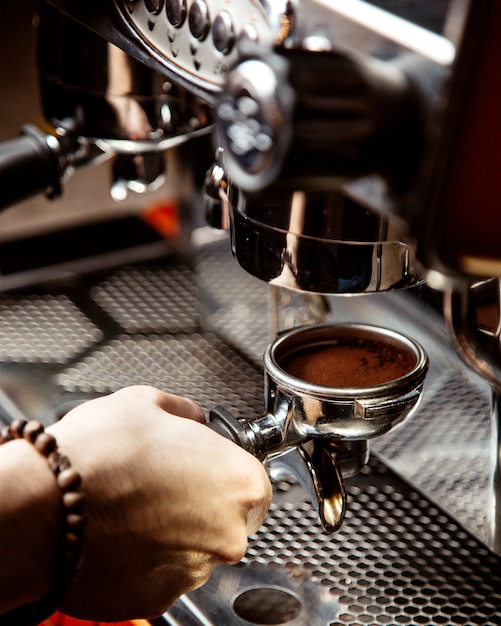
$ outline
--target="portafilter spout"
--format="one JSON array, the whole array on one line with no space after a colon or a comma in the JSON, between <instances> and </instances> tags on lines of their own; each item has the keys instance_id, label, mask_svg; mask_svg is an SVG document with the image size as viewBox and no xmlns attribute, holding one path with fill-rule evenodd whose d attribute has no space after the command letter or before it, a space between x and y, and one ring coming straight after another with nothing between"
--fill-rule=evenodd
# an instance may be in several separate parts
<instances>
[{"instance_id":1,"label":"portafilter spout","mask_svg":"<svg viewBox=\"0 0 501 626\"><path fill-rule=\"evenodd\" d=\"M322 524L329 533L337 530L343 522L346 506L344 479L356 474L368 460L368 440L387 433L409 416L418 405L428 367L428 358L422 347L412 339L390 330L370 325L347 323L299 327L283 333L267 349L264 356L265 398L265 412L257 418L238 419L225 409L217 406L210 414L210 427L244 448L262 461L277 464L296 478L305 489L316 509Z\"/></svg>"}]
</instances>

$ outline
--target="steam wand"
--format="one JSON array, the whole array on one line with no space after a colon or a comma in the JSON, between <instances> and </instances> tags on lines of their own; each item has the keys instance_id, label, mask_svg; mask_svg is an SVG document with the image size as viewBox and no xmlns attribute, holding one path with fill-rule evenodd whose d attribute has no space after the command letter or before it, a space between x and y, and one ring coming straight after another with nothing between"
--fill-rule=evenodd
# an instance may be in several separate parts
<instances>
[{"instance_id":1,"label":"steam wand","mask_svg":"<svg viewBox=\"0 0 501 626\"><path fill-rule=\"evenodd\" d=\"M114 157L114 182L111 189L111 196L118 201L124 199L131 190L138 194L154 190L163 182L165 166L164 157L165 152L192 138L207 134L212 130L210 126L186 130L182 128L163 139L160 146L153 142L144 149L145 145L125 140L117 140L112 148L104 139L101 148L99 140L88 138L74 130L75 124L70 120L65 120L65 127L58 127L53 134L45 134L34 125L28 124L22 127L20 136L0 143L0 185L2 192L0 199L0 211L43 192L51 200L61 196L63 183L77 170L90 165L97 165Z\"/></svg>"}]
</instances>

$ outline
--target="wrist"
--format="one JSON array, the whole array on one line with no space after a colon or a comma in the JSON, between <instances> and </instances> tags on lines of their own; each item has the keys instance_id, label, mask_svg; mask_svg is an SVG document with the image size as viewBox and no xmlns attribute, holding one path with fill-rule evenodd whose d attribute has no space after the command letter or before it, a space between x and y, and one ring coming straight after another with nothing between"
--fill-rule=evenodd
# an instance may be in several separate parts
<instances>
[{"instance_id":1,"label":"wrist","mask_svg":"<svg viewBox=\"0 0 501 626\"><path fill-rule=\"evenodd\" d=\"M17 563L12 562L12 551L8 558L15 574L7 585L15 591L12 601L7 601L2 609L1 623L10 626L38 624L52 614L63 601L80 564L84 535L83 531L85 519L83 513L85 499L80 490L81 478L79 473L72 468L68 458L60 453L55 438L46 432L41 422L21 420L13 422L0 432L0 445L7 444L7 454L4 449L5 474L1 476L5 483L6 492L11 501L8 506L2 507L3 518L2 522L12 541L27 534L27 541L14 544L18 556ZM45 463L55 479L59 503L54 514L54 504L47 509L47 488L42 485L39 473L35 468L33 456L27 457L30 461L27 466L22 463L21 452L27 442ZM12 479L16 468L24 480L16 484ZM40 589L44 587L44 583L40 584L41 577L50 590L40 597ZM36 599L26 602L26 597ZM26 475L32 482L26 482Z\"/></svg>"},{"instance_id":2,"label":"wrist","mask_svg":"<svg viewBox=\"0 0 501 626\"><path fill-rule=\"evenodd\" d=\"M38 600L48 593L54 577L56 564L61 522L61 496L53 475L45 459L27 441L17 440L0 447L0 490L2 501L0 512L0 531L3 545L2 566L0 574L0 613L4 613L17 606Z\"/></svg>"}]
</instances>

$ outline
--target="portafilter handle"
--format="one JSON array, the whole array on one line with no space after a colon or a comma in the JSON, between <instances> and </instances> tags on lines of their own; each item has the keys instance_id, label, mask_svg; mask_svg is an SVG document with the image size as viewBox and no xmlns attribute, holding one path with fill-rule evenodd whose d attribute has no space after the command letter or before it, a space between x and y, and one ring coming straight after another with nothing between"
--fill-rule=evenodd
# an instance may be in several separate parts
<instances>
[{"instance_id":1,"label":"portafilter handle","mask_svg":"<svg viewBox=\"0 0 501 626\"><path fill-rule=\"evenodd\" d=\"M311 455L303 446L308 440L298 441L294 447L286 443L282 430L274 416L266 414L254 420L239 420L223 407L216 407L210 413L208 426L219 434L229 439L252 454L262 462L273 459L274 467L288 473L296 479L303 488L314 507L324 529L330 533L338 530L343 523L346 509L346 494L342 476L337 457L341 452L346 453L338 443L325 438L312 439L312 450Z\"/></svg>"}]
</instances>

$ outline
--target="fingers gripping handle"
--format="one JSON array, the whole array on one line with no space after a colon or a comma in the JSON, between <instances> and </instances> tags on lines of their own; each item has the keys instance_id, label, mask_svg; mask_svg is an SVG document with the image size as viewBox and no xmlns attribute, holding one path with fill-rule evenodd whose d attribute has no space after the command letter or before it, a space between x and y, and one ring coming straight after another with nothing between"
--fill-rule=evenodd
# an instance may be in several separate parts
<instances>
[{"instance_id":1,"label":"fingers gripping handle","mask_svg":"<svg viewBox=\"0 0 501 626\"><path fill-rule=\"evenodd\" d=\"M221 435L232 441L252 454L261 461L264 461L266 457L266 447L264 439L258 429L252 427L250 423L241 421L235 418L232 414L222 407L217 407L210 412L209 421L209 427Z\"/></svg>"},{"instance_id":2,"label":"fingers gripping handle","mask_svg":"<svg viewBox=\"0 0 501 626\"><path fill-rule=\"evenodd\" d=\"M327 532L334 532L340 527L344 519L346 504L346 496L342 476L337 463L337 452L335 444L325 439L314 439L313 444L313 451L311 455L300 445L285 450L281 454L279 446L284 436L277 437L276 429L269 428L269 422L266 417L251 421L239 420L222 407L216 407L210 414L208 426L219 434L229 439L255 456L263 462L272 457L273 469L292 475L303 488L316 510L323 527ZM264 428L260 429L260 421L264 422Z\"/></svg>"}]
</instances>

